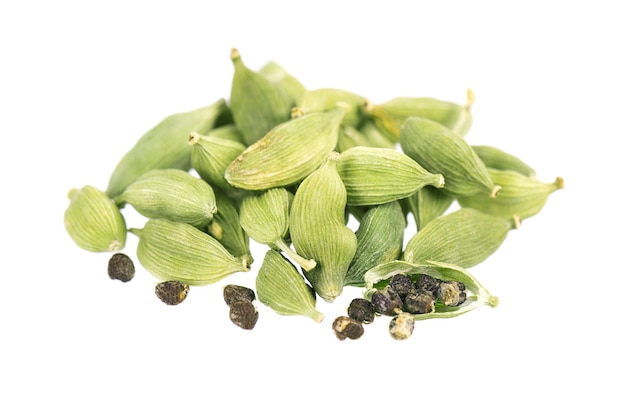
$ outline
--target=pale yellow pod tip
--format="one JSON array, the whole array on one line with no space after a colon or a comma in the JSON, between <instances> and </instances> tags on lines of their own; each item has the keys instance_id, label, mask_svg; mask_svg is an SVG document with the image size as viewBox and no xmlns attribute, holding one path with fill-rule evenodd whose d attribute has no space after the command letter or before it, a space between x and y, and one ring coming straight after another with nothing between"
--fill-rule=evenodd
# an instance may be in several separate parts
<instances>
[{"instance_id":1,"label":"pale yellow pod tip","mask_svg":"<svg viewBox=\"0 0 626 402\"><path fill-rule=\"evenodd\" d=\"M513 218L513 226L515 229L519 229L521 227L522 221L519 215L518 214L514 214L512 218Z\"/></svg>"},{"instance_id":2,"label":"pale yellow pod tip","mask_svg":"<svg viewBox=\"0 0 626 402\"><path fill-rule=\"evenodd\" d=\"M496 198L498 194L502 187L499 185L495 185L491 191L491 192L489 196L491 198Z\"/></svg>"},{"instance_id":3,"label":"pale yellow pod tip","mask_svg":"<svg viewBox=\"0 0 626 402\"><path fill-rule=\"evenodd\" d=\"M365 99L362 106L365 113L370 114L371 114L375 107L375 104L368 99Z\"/></svg>"},{"instance_id":4,"label":"pale yellow pod tip","mask_svg":"<svg viewBox=\"0 0 626 402\"><path fill-rule=\"evenodd\" d=\"M195 145L199 140L200 139L200 135L199 134L195 132L191 132L189 135L188 139L188 143L191 145Z\"/></svg>"},{"instance_id":5,"label":"pale yellow pod tip","mask_svg":"<svg viewBox=\"0 0 626 402\"><path fill-rule=\"evenodd\" d=\"M469 111L471 107L474 103L476 99L473 90L470 88L468 88L466 92L466 96L467 100L465 107L468 111Z\"/></svg>"},{"instance_id":6,"label":"pale yellow pod tip","mask_svg":"<svg viewBox=\"0 0 626 402\"><path fill-rule=\"evenodd\" d=\"M564 187L564 179L560 176L555 179L555 184L558 189L563 189Z\"/></svg>"},{"instance_id":7,"label":"pale yellow pod tip","mask_svg":"<svg viewBox=\"0 0 626 402\"><path fill-rule=\"evenodd\" d=\"M303 116L305 114L304 110L300 107L293 107L291 110L291 118L295 118Z\"/></svg>"},{"instance_id":8,"label":"pale yellow pod tip","mask_svg":"<svg viewBox=\"0 0 626 402\"><path fill-rule=\"evenodd\" d=\"M241 57L238 49L233 47L234 48L231 48L230 56L231 60L237 59Z\"/></svg>"}]
</instances>

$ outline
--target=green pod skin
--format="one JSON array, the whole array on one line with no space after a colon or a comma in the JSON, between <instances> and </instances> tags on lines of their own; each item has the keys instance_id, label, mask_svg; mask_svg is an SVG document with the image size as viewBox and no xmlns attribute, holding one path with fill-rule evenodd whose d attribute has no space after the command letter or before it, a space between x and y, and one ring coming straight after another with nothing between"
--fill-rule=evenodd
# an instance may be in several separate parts
<instances>
[{"instance_id":1,"label":"green pod skin","mask_svg":"<svg viewBox=\"0 0 626 402\"><path fill-rule=\"evenodd\" d=\"M345 215L347 195L342 181L337 171L337 164L338 154L333 152L326 160L322 166L302 181L295 194L290 213L290 232L292 243L297 253L303 257L317 262L317 266L309 271L303 270L304 275L312 285L317 294L327 302L331 302L342 293L345 275L350 264L356 252L357 244L356 234L345 225Z\"/></svg>"},{"instance_id":2,"label":"green pod skin","mask_svg":"<svg viewBox=\"0 0 626 402\"><path fill-rule=\"evenodd\" d=\"M331 110L336 107L337 103L344 103L349 105L349 110L343 118L342 124L357 127L361 122L363 117L362 106L366 103L366 98L360 95L342 89L332 88L320 88L318 89L306 91L301 101L298 106L305 114L313 112L319 112Z\"/></svg>"},{"instance_id":3,"label":"green pod skin","mask_svg":"<svg viewBox=\"0 0 626 402\"><path fill-rule=\"evenodd\" d=\"M217 282L237 272L247 272L250 268L232 255L215 239L204 232L188 224L159 219L149 219L142 229L131 228L130 232L138 236L137 256L142 266L156 278L162 281L176 280L188 285L202 286Z\"/></svg>"},{"instance_id":4,"label":"green pod skin","mask_svg":"<svg viewBox=\"0 0 626 402\"><path fill-rule=\"evenodd\" d=\"M496 147L485 145L481 146L476 145L472 146L474 151L484 163L489 168L501 170L511 170L532 178L536 178L536 173L533 168L519 158Z\"/></svg>"},{"instance_id":5,"label":"green pod skin","mask_svg":"<svg viewBox=\"0 0 626 402\"><path fill-rule=\"evenodd\" d=\"M402 252L406 219L399 202L396 201L372 207L363 215L356 233L357 241L357 250L344 279L344 285L361 287L365 286L364 275L368 270L380 264L399 259Z\"/></svg>"},{"instance_id":6,"label":"green pod skin","mask_svg":"<svg viewBox=\"0 0 626 402\"><path fill-rule=\"evenodd\" d=\"M432 173L423 168L419 163L395 149L358 146L348 149L341 154L337 167L338 172L346 188L348 205L377 205L405 198L428 185L440 188L444 186L444 177L440 174Z\"/></svg>"},{"instance_id":7,"label":"green pod skin","mask_svg":"<svg viewBox=\"0 0 626 402\"><path fill-rule=\"evenodd\" d=\"M305 86L282 66L274 61L268 61L259 71L260 74L278 86L287 94L291 101L292 106L297 105L303 97L306 91Z\"/></svg>"},{"instance_id":8,"label":"green pod skin","mask_svg":"<svg viewBox=\"0 0 626 402\"><path fill-rule=\"evenodd\" d=\"M244 196L240 208L240 224L249 236L256 241L281 251L305 269L309 270L315 267L316 262L312 260L308 260L303 258L290 248L288 243L285 239L288 233L289 223L289 212L294 195L284 188L280 187L256 193L249 193Z\"/></svg>"},{"instance_id":9,"label":"green pod skin","mask_svg":"<svg viewBox=\"0 0 626 402\"><path fill-rule=\"evenodd\" d=\"M440 123L461 137L465 136L471 127L473 120L470 108L474 100L473 92L469 89L467 94L468 102L464 105L429 97L397 97L378 105L367 103L364 108L366 114L372 118L378 128L389 138L395 141L399 139L401 128L408 117L421 117Z\"/></svg>"},{"instance_id":10,"label":"green pod skin","mask_svg":"<svg viewBox=\"0 0 626 402\"><path fill-rule=\"evenodd\" d=\"M372 146L384 148L395 148L397 143L397 139L393 140L389 139L376 125L373 120L369 119L364 119L361 124L358 128L359 132L363 134L367 138L368 146Z\"/></svg>"},{"instance_id":11,"label":"green pod skin","mask_svg":"<svg viewBox=\"0 0 626 402\"><path fill-rule=\"evenodd\" d=\"M336 149L335 150L340 153L357 146L363 146L385 148L394 148L394 144L388 141L383 142L369 136L352 126L343 124L340 128Z\"/></svg>"},{"instance_id":12,"label":"green pod skin","mask_svg":"<svg viewBox=\"0 0 626 402\"><path fill-rule=\"evenodd\" d=\"M431 186L426 186L402 201L407 211L411 213L415 222L417 230L421 230L430 222L434 219L444 214L451 206L456 199L446 192Z\"/></svg>"},{"instance_id":13,"label":"green pod skin","mask_svg":"<svg viewBox=\"0 0 626 402\"><path fill-rule=\"evenodd\" d=\"M517 215L522 221L537 214L542 210L551 194L555 191L564 188L564 182L561 177L557 177L554 182L548 183L544 183L515 171L507 170L488 169L494 183L501 185L502 189L496 198L491 198L479 193L469 197L459 197L457 200L462 207L473 208L492 215L505 218Z\"/></svg>"},{"instance_id":14,"label":"green pod skin","mask_svg":"<svg viewBox=\"0 0 626 402\"><path fill-rule=\"evenodd\" d=\"M109 197L113 198L121 194L129 184L135 181L139 176L153 169L161 169L174 168L188 171L191 166L191 149L186 142L191 131L203 134L214 127L216 123L228 110L225 100L221 99L211 105L191 111L172 115L167 117L149 131L142 135L135 145L124 155L112 172L106 192Z\"/></svg>"},{"instance_id":15,"label":"green pod skin","mask_svg":"<svg viewBox=\"0 0 626 402\"><path fill-rule=\"evenodd\" d=\"M240 224L240 219L238 207L234 200L227 196L222 191L216 190L215 195L217 210L213 217L213 220L207 229L208 233L222 244L230 253L243 261L249 268L253 262L253 258L250 249L249 237Z\"/></svg>"},{"instance_id":16,"label":"green pod skin","mask_svg":"<svg viewBox=\"0 0 626 402\"><path fill-rule=\"evenodd\" d=\"M224 191L229 192L236 190L228 183L224 177L224 173L232 161L244 151L246 147L241 143L232 140L210 135L201 135L195 132L190 134L189 139L189 143L192 147L191 158L191 166L198 174L201 178L211 185L219 188Z\"/></svg>"},{"instance_id":17,"label":"green pod skin","mask_svg":"<svg viewBox=\"0 0 626 402\"><path fill-rule=\"evenodd\" d=\"M514 218L506 219L492 216L471 208L462 208L434 219L407 242L401 259L413 263L424 263L430 260L437 261L443 261L466 268L470 268L484 261L498 249L515 223Z\"/></svg>"},{"instance_id":18,"label":"green pod skin","mask_svg":"<svg viewBox=\"0 0 626 402\"><path fill-rule=\"evenodd\" d=\"M409 117L401 128L400 143L403 152L421 165L426 171L441 173L445 178L445 190L454 196L469 196L480 192L484 192L492 197L496 196L500 188L493 183L485 165L472 148L463 138L455 134L448 128L434 121L419 117Z\"/></svg>"},{"instance_id":19,"label":"green pod skin","mask_svg":"<svg viewBox=\"0 0 626 402\"><path fill-rule=\"evenodd\" d=\"M201 179L196 177L185 171L176 169L155 169L145 173L127 187L124 192L115 198L116 205L122 206L127 203L133 206L135 210L147 218L164 219L190 224L198 228L205 228L212 220L217 208L213 189L208 183Z\"/></svg>"},{"instance_id":20,"label":"green pod skin","mask_svg":"<svg viewBox=\"0 0 626 402\"><path fill-rule=\"evenodd\" d=\"M231 58L234 68L234 73L231 86L230 107L235 124L241 130L245 145L251 145L264 136L268 131L291 118L291 110L293 106L291 98L285 93L281 87L257 72L250 69L243 62L238 49L232 49Z\"/></svg>"},{"instance_id":21,"label":"green pod skin","mask_svg":"<svg viewBox=\"0 0 626 402\"><path fill-rule=\"evenodd\" d=\"M319 323L323 320L324 315L316 309L316 300L314 291L306 284L305 279L298 271L294 265L275 250L269 249L266 254L257 275L255 287L259 301L281 315L290 316L302 316L310 318Z\"/></svg>"},{"instance_id":22,"label":"green pod skin","mask_svg":"<svg viewBox=\"0 0 626 402\"><path fill-rule=\"evenodd\" d=\"M85 250L92 252L115 252L124 248L126 243L127 231L126 223L120 211L113 201L102 191L90 185L86 185L79 189L73 189L69 191L68 196L70 203L64 214L64 227L76 245Z\"/></svg>"},{"instance_id":23,"label":"green pod skin","mask_svg":"<svg viewBox=\"0 0 626 402\"><path fill-rule=\"evenodd\" d=\"M218 138L240 143L243 144L243 137L241 131L233 124L227 124L222 126L214 128L208 131L206 135L214 138Z\"/></svg>"},{"instance_id":24,"label":"green pod skin","mask_svg":"<svg viewBox=\"0 0 626 402\"><path fill-rule=\"evenodd\" d=\"M415 279L421 275L428 275L442 281L455 281L462 282L465 286L467 297L466 301L458 306L451 306L437 305L434 312L413 315L415 320L422 320L434 318L452 318L466 313L482 306L497 307L499 303L499 299L491 294L469 271L457 265L441 262L429 261L423 264L416 264L404 261L393 261L376 266L365 274L366 287L364 297L370 299L373 292L384 287L395 274L405 274Z\"/></svg>"},{"instance_id":25,"label":"green pod skin","mask_svg":"<svg viewBox=\"0 0 626 402\"><path fill-rule=\"evenodd\" d=\"M340 123L346 111L341 106L329 111L306 114L281 124L274 128L258 141L250 146L230 164L225 173L225 178L232 186L248 190L264 190L275 187L286 187L298 183L319 167L323 163L327 156L336 147Z\"/></svg>"}]
</instances>

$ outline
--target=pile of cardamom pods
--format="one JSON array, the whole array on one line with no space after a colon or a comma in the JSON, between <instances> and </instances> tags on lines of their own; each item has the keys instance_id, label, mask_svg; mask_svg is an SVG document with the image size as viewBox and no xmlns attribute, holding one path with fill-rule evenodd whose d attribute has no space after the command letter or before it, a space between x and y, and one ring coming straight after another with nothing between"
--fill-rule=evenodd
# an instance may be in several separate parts
<instances>
[{"instance_id":1,"label":"pile of cardamom pods","mask_svg":"<svg viewBox=\"0 0 626 402\"><path fill-rule=\"evenodd\" d=\"M138 237L136 255L142 267L164 284L176 284L174 294L161 285L163 300L183 301L190 287L216 283L234 273L251 271L253 260L263 258L255 280L257 300L282 315L303 315L319 323L325 316L316 306L317 297L332 303L346 286L361 287L366 301L399 273L416 280L421 275L464 284L461 304L452 306L437 303L429 312L413 314L414 320L460 315L482 305L496 306L499 300L488 292L468 270L494 254L512 229L542 209L551 193L564 187L562 177L550 183L539 181L533 169L516 156L492 146L471 146L465 138L472 124L472 91L464 105L429 97L398 97L377 105L364 96L336 88L308 89L278 63L269 62L257 71L246 67L237 49L232 49L231 58L234 68L230 97L204 107L168 116L138 139L113 170L106 190L89 185L71 190L64 218L65 229L79 247L92 252L114 252L122 268L108 266L111 278L120 270L123 282L133 278L132 261L119 257L129 233ZM123 212L127 204L147 219L143 227L127 227ZM251 256L250 239L268 247L265 256ZM413 218L417 232L406 234L409 220ZM347 225L350 218L359 223L355 231Z\"/></svg>"}]
</instances>

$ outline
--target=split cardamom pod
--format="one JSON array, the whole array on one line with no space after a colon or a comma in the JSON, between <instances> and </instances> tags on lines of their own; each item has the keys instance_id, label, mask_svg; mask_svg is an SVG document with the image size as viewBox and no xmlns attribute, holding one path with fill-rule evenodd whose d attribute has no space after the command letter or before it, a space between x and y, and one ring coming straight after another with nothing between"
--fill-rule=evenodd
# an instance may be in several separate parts
<instances>
[{"instance_id":1,"label":"split cardamom pod","mask_svg":"<svg viewBox=\"0 0 626 402\"><path fill-rule=\"evenodd\" d=\"M465 196L484 191L492 197L496 196L501 187L494 184L485 165L467 142L448 128L432 120L419 117L409 117L402 127L400 138L400 145L405 154L412 158L428 171L442 174L445 178L445 190L455 196Z\"/></svg>"},{"instance_id":2,"label":"split cardamom pod","mask_svg":"<svg viewBox=\"0 0 626 402\"><path fill-rule=\"evenodd\" d=\"M132 205L139 213L148 218L155 218L168 219L173 221L187 223L199 228L205 228L212 220L217 208L213 188L206 182L185 171L177 169L155 169L145 173L127 187L119 196L115 197L115 202L121 206L127 203Z\"/></svg>"},{"instance_id":3,"label":"split cardamom pod","mask_svg":"<svg viewBox=\"0 0 626 402\"><path fill-rule=\"evenodd\" d=\"M406 220L399 201L391 202L371 207L362 217L358 228L355 233L357 240L357 249L344 279L344 285L364 287L364 274L370 269L382 263L399 259L402 252Z\"/></svg>"},{"instance_id":4,"label":"split cardamom pod","mask_svg":"<svg viewBox=\"0 0 626 402\"><path fill-rule=\"evenodd\" d=\"M106 192L109 197L114 198L123 192L129 184L133 182L140 176L150 170L157 169L174 168L184 170L189 170L191 166L191 150L187 143L188 135L192 132L203 134L213 127L221 116L229 111L225 101L221 99L208 106L187 112L170 115L150 130L140 137L136 144L124 155L112 172Z\"/></svg>"},{"instance_id":5,"label":"split cardamom pod","mask_svg":"<svg viewBox=\"0 0 626 402\"><path fill-rule=\"evenodd\" d=\"M345 275L356 251L357 241L355 233L345 225L345 215L347 196L345 187L337 171L337 166L339 154L332 151L324 163L315 171L305 178L299 186L295 194L290 211L289 227L291 239L297 253L303 257L317 262L317 267L302 272L312 285L317 294L325 300L331 302L342 293Z\"/></svg>"},{"instance_id":6,"label":"split cardamom pod","mask_svg":"<svg viewBox=\"0 0 626 402\"><path fill-rule=\"evenodd\" d=\"M406 155L394 149L373 147L357 146L348 149L341 153L337 166L338 172L346 188L348 205L377 205L405 198L428 185L440 188L444 186L444 176L437 173L432 173L423 168L420 164Z\"/></svg>"},{"instance_id":7,"label":"split cardamom pod","mask_svg":"<svg viewBox=\"0 0 626 402\"><path fill-rule=\"evenodd\" d=\"M302 257L293 250L285 239L288 233L289 225L289 214L291 203L294 195L284 188L278 187L261 192L248 194L243 197L240 209L240 223L243 228L250 237L259 243L269 245L270 247L281 251L304 269L309 270L315 267L316 262Z\"/></svg>"},{"instance_id":8,"label":"split cardamom pod","mask_svg":"<svg viewBox=\"0 0 626 402\"><path fill-rule=\"evenodd\" d=\"M316 309L316 300L314 291L306 284L305 279L298 271L295 266L278 251L269 249L266 253L262 264L257 274L256 281L256 290L259 301L281 315L298 315L308 317L319 323L323 320L324 315Z\"/></svg>"},{"instance_id":9,"label":"split cardamom pod","mask_svg":"<svg viewBox=\"0 0 626 402\"><path fill-rule=\"evenodd\" d=\"M290 96L277 84L269 80L263 75L249 68L243 63L240 53L237 49L232 49L230 55L234 68L234 73L231 86L230 107L235 124L241 130L245 145L250 145L256 142L274 127L290 119L293 105Z\"/></svg>"},{"instance_id":10,"label":"split cardamom pod","mask_svg":"<svg viewBox=\"0 0 626 402\"><path fill-rule=\"evenodd\" d=\"M265 190L273 187L288 186L298 183L321 165L328 154L334 149L337 142L339 127L345 112L344 107L338 106L332 110L323 112L315 112L294 118L275 127L258 141L247 148L230 164L225 173L225 178L232 186L249 190Z\"/></svg>"},{"instance_id":11,"label":"split cardamom pod","mask_svg":"<svg viewBox=\"0 0 626 402\"><path fill-rule=\"evenodd\" d=\"M398 274L405 274L415 278L421 275L427 275L442 281L456 281L465 284L466 302L456 306L436 306L435 311L426 313L413 314L414 320L423 320L433 318L450 318L458 316L482 306L498 307L499 299L491 294L479 281L464 268L454 264L432 261L418 264L405 261L393 261L375 266L365 274L366 288L365 297L368 298L393 277Z\"/></svg>"},{"instance_id":12,"label":"split cardamom pod","mask_svg":"<svg viewBox=\"0 0 626 402\"><path fill-rule=\"evenodd\" d=\"M189 224L160 219L149 219L142 228L131 228L130 232L136 235L139 239L137 250L137 257L144 268L159 280L168 281L173 280L189 285L201 286L214 283L236 272L246 272L250 270L249 266L231 254L215 239L206 233Z\"/></svg>"},{"instance_id":13,"label":"split cardamom pod","mask_svg":"<svg viewBox=\"0 0 626 402\"><path fill-rule=\"evenodd\" d=\"M106 193L93 186L87 185L79 189L75 188L69 191L68 196L70 202L64 214L64 227L74 242L82 249L93 252L113 252L121 250L125 247L127 231L126 223L119 209Z\"/></svg>"},{"instance_id":14,"label":"split cardamom pod","mask_svg":"<svg viewBox=\"0 0 626 402\"><path fill-rule=\"evenodd\" d=\"M485 260L498 249L511 229L515 227L515 220L511 217L507 219L489 215L471 208L461 208L455 211L434 219L429 224L419 231L407 242L401 259L413 263L424 263L429 260L445 262L467 268L472 267Z\"/></svg>"}]
</instances>

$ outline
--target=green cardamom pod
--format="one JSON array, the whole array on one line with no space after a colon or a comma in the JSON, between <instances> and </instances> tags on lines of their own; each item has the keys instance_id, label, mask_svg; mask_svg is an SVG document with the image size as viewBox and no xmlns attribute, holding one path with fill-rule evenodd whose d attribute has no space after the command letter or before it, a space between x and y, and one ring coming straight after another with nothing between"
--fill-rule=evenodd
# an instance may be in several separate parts
<instances>
[{"instance_id":1,"label":"green cardamom pod","mask_svg":"<svg viewBox=\"0 0 626 402\"><path fill-rule=\"evenodd\" d=\"M430 222L434 219L444 214L451 206L456 199L448 193L432 186L426 186L410 196L402 200L403 204L413 217L416 225L416 230L421 230Z\"/></svg>"},{"instance_id":2,"label":"green cardamom pod","mask_svg":"<svg viewBox=\"0 0 626 402\"><path fill-rule=\"evenodd\" d=\"M256 142L275 126L290 119L293 105L290 98L280 86L269 80L261 74L248 68L242 61L240 53L237 49L232 49L231 54L234 70L231 88L230 105L232 115L235 123L242 133L245 145L250 145Z\"/></svg>"},{"instance_id":3,"label":"green cardamom pod","mask_svg":"<svg viewBox=\"0 0 626 402\"><path fill-rule=\"evenodd\" d=\"M71 189L68 194L70 202L64 214L64 225L67 232L76 245L85 250L93 252L118 251L125 247L127 230L125 221L120 211L113 201L102 191L90 185L86 185L79 189Z\"/></svg>"},{"instance_id":4,"label":"green cardamom pod","mask_svg":"<svg viewBox=\"0 0 626 402\"><path fill-rule=\"evenodd\" d=\"M176 169L155 169L145 173L127 187L124 192L114 199L117 204L121 206L127 203L133 206L136 211L148 218L158 218L187 223L199 228L205 228L212 220L217 208L213 189L207 182L185 171Z\"/></svg>"},{"instance_id":5,"label":"green cardamom pod","mask_svg":"<svg viewBox=\"0 0 626 402\"><path fill-rule=\"evenodd\" d=\"M440 188L444 186L444 178L441 174L429 172L408 156L394 149L373 147L357 146L348 149L341 153L337 166L337 170L346 188L348 205L375 205L398 200L409 196L425 186L429 185Z\"/></svg>"},{"instance_id":6,"label":"green cardamom pod","mask_svg":"<svg viewBox=\"0 0 626 402\"><path fill-rule=\"evenodd\" d=\"M365 119L362 123L358 128L359 132L363 134L367 138L368 146L372 146L384 148L395 148L397 143L397 138L394 140L391 139L382 132L371 119Z\"/></svg>"},{"instance_id":7,"label":"green cardamom pod","mask_svg":"<svg viewBox=\"0 0 626 402\"><path fill-rule=\"evenodd\" d=\"M456 196L466 196L481 192L485 192L492 197L496 196L501 187L494 184L485 165L465 139L455 134L448 128L434 121L419 117L409 117L402 127L400 138L400 145L405 154L412 158L428 171L442 174L445 178L445 190Z\"/></svg>"},{"instance_id":8,"label":"green cardamom pod","mask_svg":"<svg viewBox=\"0 0 626 402\"><path fill-rule=\"evenodd\" d=\"M211 137L224 139L243 144L243 137L241 131L233 124L226 124L212 129L207 132L206 131L206 135Z\"/></svg>"},{"instance_id":9,"label":"green cardamom pod","mask_svg":"<svg viewBox=\"0 0 626 402\"><path fill-rule=\"evenodd\" d=\"M292 263L275 250L269 249L266 253L256 278L256 290L259 301L281 315L298 315L310 318L319 323L323 320L324 315L316 309L316 300L314 291L308 286L303 277Z\"/></svg>"},{"instance_id":10,"label":"green cardamom pod","mask_svg":"<svg viewBox=\"0 0 626 402\"><path fill-rule=\"evenodd\" d=\"M217 210L213 217L213 220L207 229L207 232L221 243L230 253L243 261L249 268L253 262L253 258L250 249L250 244L248 235L243 229L240 223L239 209L235 201L218 189L214 191L216 200Z\"/></svg>"},{"instance_id":11,"label":"green cardamom pod","mask_svg":"<svg viewBox=\"0 0 626 402\"><path fill-rule=\"evenodd\" d=\"M494 182L502 187L497 197L493 199L482 194L477 194L467 197L460 197L456 199L462 207L467 207L476 209L489 214L501 217L508 217L516 215L522 220L535 215L541 211L552 193L564 187L564 181L561 177L557 177L553 182L549 183L541 182L533 178L512 170L506 170L488 169L491 176Z\"/></svg>"},{"instance_id":12,"label":"green cardamom pod","mask_svg":"<svg viewBox=\"0 0 626 402\"><path fill-rule=\"evenodd\" d=\"M304 275L309 281L318 295L328 302L331 302L342 293L345 275L356 251L357 241L355 233L345 225L345 216L347 196L345 187L337 171L337 166L339 154L332 151L324 163L319 168L304 179L296 191L291 207L289 224L292 243L297 253L303 257L317 262L317 266L310 270L303 269Z\"/></svg>"},{"instance_id":13,"label":"green cardamom pod","mask_svg":"<svg viewBox=\"0 0 626 402\"><path fill-rule=\"evenodd\" d=\"M349 267L344 280L344 285L364 287L364 274L370 269L382 263L396 260L400 258L402 252L406 219L399 202L395 201L371 207L364 214L356 231L357 247L354 257Z\"/></svg>"},{"instance_id":14,"label":"green cardamom pod","mask_svg":"<svg viewBox=\"0 0 626 402\"><path fill-rule=\"evenodd\" d=\"M274 61L268 61L259 71L259 73L266 78L280 87L290 98L292 105L297 105L303 97L306 90L305 86L294 76L287 71L283 66Z\"/></svg>"},{"instance_id":15,"label":"green cardamom pod","mask_svg":"<svg viewBox=\"0 0 626 402\"><path fill-rule=\"evenodd\" d=\"M188 134L195 131L203 134L213 127L218 119L228 111L225 100L221 99L211 105L191 111L168 116L153 128L140 137L136 144L124 155L112 173L106 192L109 197L114 198L123 192L129 184L146 172L155 169L175 168L183 170L189 170L191 166L191 150L187 143Z\"/></svg>"},{"instance_id":16,"label":"green cardamom pod","mask_svg":"<svg viewBox=\"0 0 626 402\"><path fill-rule=\"evenodd\" d=\"M256 193L250 193L243 197L240 209L240 224L249 236L256 241L262 244L269 245L271 248L280 250L288 257L305 269L309 270L315 267L316 263L314 260L310 260L303 258L294 251L289 245L285 239L288 233L289 223L289 215L293 194L284 188L279 187Z\"/></svg>"},{"instance_id":17,"label":"green cardamom pod","mask_svg":"<svg viewBox=\"0 0 626 402\"><path fill-rule=\"evenodd\" d=\"M389 141L378 141L378 139L369 136L352 126L343 124L340 128L336 149L337 152L343 152L351 148L358 146L378 147L385 148L394 148L394 144Z\"/></svg>"},{"instance_id":18,"label":"green cardamom pod","mask_svg":"<svg viewBox=\"0 0 626 402\"><path fill-rule=\"evenodd\" d=\"M429 260L444 262L461 266L465 268L470 268L482 262L495 252L503 242L510 230L517 224L513 217L507 219L489 215L471 208L461 208L455 211L434 219L429 224L419 231L407 242L401 259L413 263L424 263Z\"/></svg>"},{"instance_id":19,"label":"green cardamom pod","mask_svg":"<svg viewBox=\"0 0 626 402\"><path fill-rule=\"evenodd\" d=\"M321 165L327 156L336 146L340 124L345 112L344 107L337 107L331 111L321 112L315 112L298 117L281 124L269 131L265 136L242 152L229 166L225 173L226 180L235 187L251 190L263 190L275 187L285 187L298 183Z\"/></svg>"},{"instance_id":20,"label":"green cardamom pod","mask_svg":"<svg viewBox=\"0 0 626 402\"><path fill-rule=\"evenodd\" d=\"M534 169L526 163L516 156L502 150L496 147L485 145L481 146L474 145L472 147L474 151L484 163L489 168L501 170L512 170L529 177L536 178L536 173Z\"/></svg>"},{"instance_id":21,"label":"green cardamom pod","mask_svg":"<svg viewBox=\"0 0 626 402\"><path fill-rule=\"evenodd\" d=\"M225 172L230 163L246 149L245 145L238 142L210 135L203 135L193 132L189 136L189 143L192 147L191 158L191 165L201 178L211 185L219 188L227 192L234 191L234 188L228 183L224 177Z\"/></svg>"},{"instance_id":22,"label":"green cardamom pod","mask_svg":"<svg viewBox=\"0 0 626 402\"><path fill-rule=\"evenodd\" d=\"M397 141L400 135L401 128L408 117L420 117L435 121L443 125L459 136L465 136L472 124L473 118L470 109L474 101L473 91L467 90L467 103L463 105L430 97L397 97L380 104L374 104L367 101L364 107L365 113L371 117L379 129L391 139Z\"/></svg>"},{"instance_id":23,"label":"green cardamom pod","mask_svg":"<svg viewBox=\"0 0 626 402\"><path fill-rule=\"evenodd\" d=\"M236 272L247 272L250 268L244 263L232 255L215 239L204 232L188 224L161 219L149 219L142 228L131 228L130 232L138 236L137 257L144 268L159 280L166 281L174 280L189 285L201 286L217 282Z\"/></svg>"},{"instance_id":24,"label":"green cardamom pod","mask_svg":"<svg viewBox=\"0 0 626 402\"><path fill-rule=\"evenodd\" d=\"M441 281L457 281L464 284L467 295L465 302L457 306L436 306L435 311L429 313L413 314L415 320L423 320L433 318L450 318L458 316L482 306L498 307L499 299L491 294L478 280L465 269L458 265L433 261L417 264L404 261L392 261L381 264L370 270L365 274L366 288L365 297L369 299L376 289L389 282L390 278L397 274L405 274L417 279L420 275L428 275Z\"/></svg>"},{"instance_id":25,"label":"green cardamom pod","mask_svg":"<svg viewBox=\"0 0 626 402\"><path fill-rule=\"evenodd\" d=\"M298 107L305 114L316 112L327 111L333 109L340 102L346 103L350 106L349 110L342 119L342 124L352 126L359 126L363 117L362 106L366 103L366 98L362 96L343 89L331 88L320 88L306 91Z\"/></svg>"}]
</instances>

